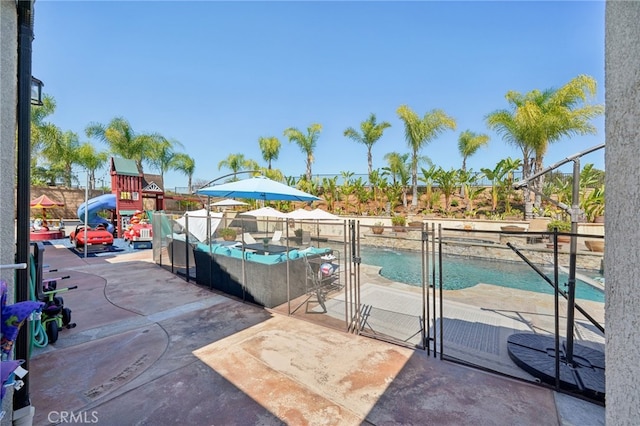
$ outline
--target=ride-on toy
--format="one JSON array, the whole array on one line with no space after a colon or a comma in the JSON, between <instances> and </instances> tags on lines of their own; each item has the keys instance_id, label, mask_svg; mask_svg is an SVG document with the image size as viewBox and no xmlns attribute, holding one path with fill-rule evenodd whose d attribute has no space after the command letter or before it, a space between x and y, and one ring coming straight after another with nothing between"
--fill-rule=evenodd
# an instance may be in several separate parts
<instances>
[{"instance_id":1,"label":"ride-on toy","mask_svg":"<svg viewBox=\"0 0 640 426\"><path fill-rule=\"evenodd\" d=\"M59 331L64 328L70 329L75 327L76 323L71 323L71 309L64 307L64 299L56 294L78 288L75 286L57 289L57 280L49 280L43 283L43 290L41 294L41 301L45 302L45 306L43 307L40 321L46 332L49 344L57 341Z\"/></svg>"},{"instance_id":2,"label":"ride-on toy","mask_svg":"<svg viewBox=\"0 0 640 426\"><path fill-rule=\"evenodd\" d=\"M70 233L69 238L71 243L78 249L82 248L86 245L91 246L105 247L108 248L112 246L114 241L113 235L107 230L105 225L101 224L93 228L84 226L84 224L80 224L76 226L75 230ZM86 242L85 239L85 233L86 235Z\"/></svg>"}]
</instances>

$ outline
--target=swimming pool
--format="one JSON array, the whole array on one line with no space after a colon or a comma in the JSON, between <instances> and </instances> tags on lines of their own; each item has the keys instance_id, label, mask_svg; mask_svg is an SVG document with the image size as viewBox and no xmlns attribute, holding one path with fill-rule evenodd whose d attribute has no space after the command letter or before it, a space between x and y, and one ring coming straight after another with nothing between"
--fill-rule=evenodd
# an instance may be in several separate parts
<instances>
[{"instance_id":1,"label":"swimming pool","mask_svg":"<svg viewBox=\"0 0 640 426\"><path fill-rule=\"evenodd\" d=\"M494 261L489 259L470 258L455 256L444 256L443 261L443 277L444 289L451 290L467 288L480 283L492 284L512 288L549 294L553 294L553 288L528 266L524 263ZM391 280L417 286L421 285L421 254L417 252L362 246L360 254L363 263L382 267L380 274ZM600 302L604 302L604 293L600 290L577 280L576 291L576 298ZM567 275L560 273L559 277L560 289L566 290ZM553 270L550 268L543 271L553 280ZM593 278L602 277L592 272L583 273Z\"/></svg>"}]
</instances>

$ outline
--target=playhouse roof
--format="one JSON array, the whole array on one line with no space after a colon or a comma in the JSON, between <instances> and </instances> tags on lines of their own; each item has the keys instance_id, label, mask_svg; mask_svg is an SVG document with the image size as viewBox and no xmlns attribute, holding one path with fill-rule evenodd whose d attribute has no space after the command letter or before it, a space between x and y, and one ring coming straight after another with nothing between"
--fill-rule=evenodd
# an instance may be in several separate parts
<instances>
[{"instance_id":1,"label":"playhouse roof","mask_svg":"<svg viewBox=\"0 0 640 426\"><path fill-rule=\"evenodd\" d=\"M134 160L114 157L112 159L112 171L117 175L140 176L140 173Z\"/></svg>"},{"instance_id":2,"label":"playhouse roof","mask_svg":"<svg viewBox=\"0 0 640 426\"><path fill-rule=\"evenodd\" d=\"M161 175L156 174L152 174L144 173L143 178L142 188L144 192L163 192L164 190L163 179Z\"/></svg>"}]
</instances>

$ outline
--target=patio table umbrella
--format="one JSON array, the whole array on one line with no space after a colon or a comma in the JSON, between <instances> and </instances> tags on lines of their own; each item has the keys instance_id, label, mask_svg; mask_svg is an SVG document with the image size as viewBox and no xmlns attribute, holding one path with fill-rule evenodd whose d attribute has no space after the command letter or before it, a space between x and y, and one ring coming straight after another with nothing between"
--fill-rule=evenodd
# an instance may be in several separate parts
<instances>
[{"instance_id":1,"label":"patio table umbrella","mask_svg":"<svg viewBox=\"0 0 640 426\"><path fill-rule=\"evenodd\" d=\"M30 208L38 208L42 209L43 222L46 224L46 209L49 208L61 207L64 206L64 203L60 203L50 199L47 195L41 195L30 202Z\"/></svg>"},{"instance_id":2,"label":"patio table umbrella","mask_svg":"<svg viewBox=\"0 0 640 426\"><path fill-rule=\"evenodd\" d=\"M305 201L318 201L320 198L289 186L262 176L258 176L247 179L213 186L199 189L195 193L212 197L222 197L252 199L262 200Z\"/></svg>"}]
</instances>

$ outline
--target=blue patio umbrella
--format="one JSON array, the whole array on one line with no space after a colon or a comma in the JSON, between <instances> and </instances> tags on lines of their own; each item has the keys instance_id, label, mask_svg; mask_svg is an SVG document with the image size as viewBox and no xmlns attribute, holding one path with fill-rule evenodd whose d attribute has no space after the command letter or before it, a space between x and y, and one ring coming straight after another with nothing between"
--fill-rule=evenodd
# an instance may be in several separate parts
<instances>
[{"instance_id":1,"label":"blue patio umbrella","mask_svg":"<svg viewBox=\"0 0 640 426\"><path fill-rule=\"evenodd\" d=\"M320 198L289 186L262 176L258 176L247 179L203 188L196 191L197 194L213 197L255 199L267 201L268 200L297 201L318 201Z\"/></svg>"}]
</instances>

